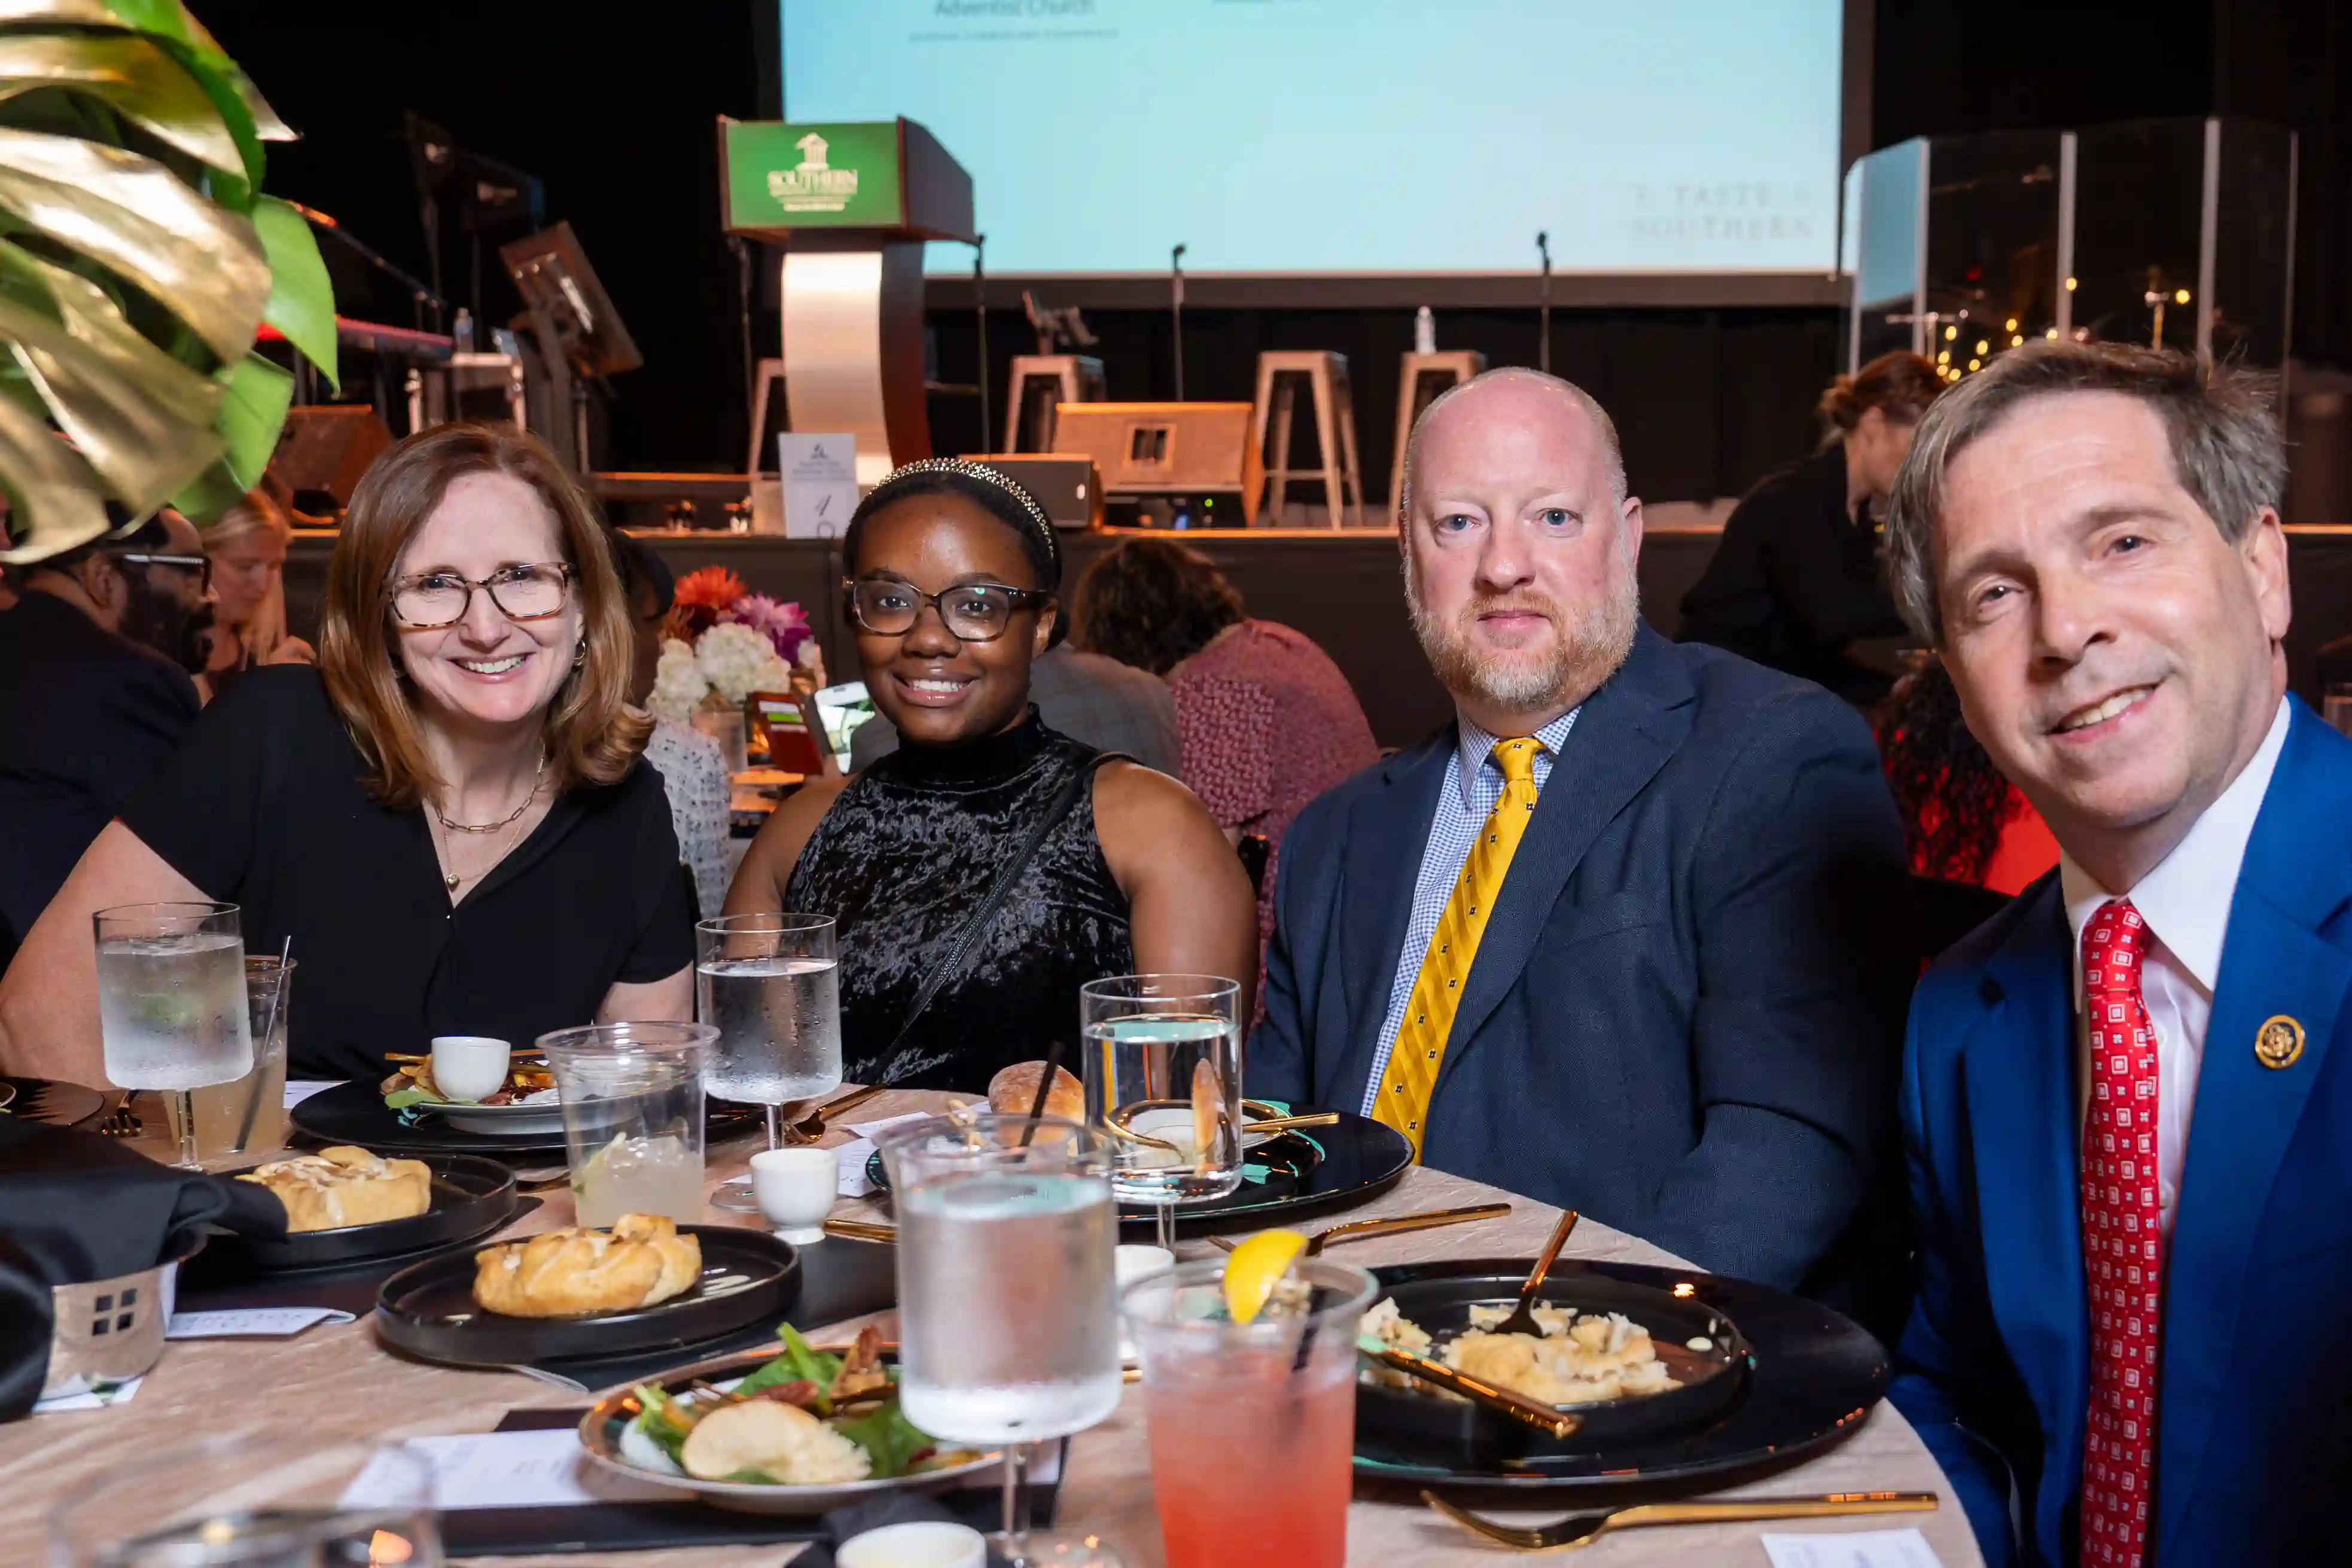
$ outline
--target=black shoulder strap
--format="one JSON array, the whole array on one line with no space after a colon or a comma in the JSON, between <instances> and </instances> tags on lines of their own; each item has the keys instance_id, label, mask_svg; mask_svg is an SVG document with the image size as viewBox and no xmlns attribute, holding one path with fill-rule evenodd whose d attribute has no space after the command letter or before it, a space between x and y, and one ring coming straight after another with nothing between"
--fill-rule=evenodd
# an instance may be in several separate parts
<instances>
[{"instance_id":1,"label":"black shoulder strap","mask_svg":"<svg viewBox=\"0 0 2352 1568\"><path fill-rule=\"evenodd\" d=\"M895 1061L905 1040L935 997L960 972L971 952L1037 854L1045 838L1068 814L1103 765L1116 761L1135 761L1124 754L1106 751L1087 759L1057 790L1014 854L1008 860L979 905L956 934L940 962L929 974L912 1001L890 1045L879 1059L886 1063Z\"/></svg>"}]
</instances>

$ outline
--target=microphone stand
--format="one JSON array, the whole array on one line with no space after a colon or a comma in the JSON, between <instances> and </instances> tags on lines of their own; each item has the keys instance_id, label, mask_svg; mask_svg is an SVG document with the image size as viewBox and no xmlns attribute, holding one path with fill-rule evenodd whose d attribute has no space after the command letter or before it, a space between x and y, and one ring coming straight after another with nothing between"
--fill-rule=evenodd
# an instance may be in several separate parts
<instances>
[{"instance_id":1,"label":"microphone stand","mask_svg":"<svg viewBox=\"0 0 2352 1568\"><path fill-rule=\"evenodd\" d=\"M748 420L755 393L756 366L754 356L751 306L753 262L750 246L741 236L730 235L726 241L737 260L741 364L745 403Z\"/></svg>"},{"instance_id":2,"label":"microphone stand","mask_svg":"<svg viewBox=\"0 0 2352 1568\"><path fill-rule=\"evenodd\" d=\"M337 221L319 210L289 203L314 228L338 240L372 267L395 280L411 292L419 329L423 329L425 311L429 308L433 314L433 330L441 331L447 301L435 289L384 257L381 253L343 228Z\"/></svg>"},{"instance_id":3,"label":"microphone stand","mask_svg":"<svg viewBox=\"0 0 2352 1568\"><path fill-rule=\"evenodd\" d=\"M1549 374L1550 368L1550 350L1549 332L1551 262L1548 244L1548 232L1540 230L1535 238L1540 259L1538 370Z\"/></svg>"},{"instance_id":4,"label":"microphone stand","mask_svg":"<svg viewBox=\"0 0 2352 1568\"><path fill-rule=\"evenodd\" d=\"M973 279L976 307L978 371L977 377L980 417L980 448L985 452L992 443L992 414L990 395L991 371L988 337L984 265L985 234L979 234L973 241Z\"/></svg>"},{"instance_id":5,"label":"microphone stand","mask_svg":"<svg viewBox=\"0 0 2352 1568\"><path fill-rule=\"evenodd\" d=\"M1185 402L1184 351L1181 320L1184 295L1183 276L1181 260L1188 246L1181 242L1173 246L1171 254L1171 310L1173 333L1175 402Z\"/></svg>"}]
</instances>

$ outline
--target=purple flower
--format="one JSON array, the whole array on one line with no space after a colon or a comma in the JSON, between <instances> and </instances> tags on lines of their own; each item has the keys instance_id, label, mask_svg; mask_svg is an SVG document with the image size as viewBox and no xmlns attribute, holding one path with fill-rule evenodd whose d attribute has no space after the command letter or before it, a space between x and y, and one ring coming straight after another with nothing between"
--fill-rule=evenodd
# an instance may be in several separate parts
<instances>
[{"instance_id":1,"label":"purple flower","mask_svg":"<svg viewBox=\"0 0 2352 1568\"><path fill-rule=\"evenodd\" d=\"M767 594L747 593L734 601L723 613L721 619L753 628L768 638L779 656L790 663L801 646L814 636L806 616L798 603L781 601Z\"/></svg>"}]
</instances>

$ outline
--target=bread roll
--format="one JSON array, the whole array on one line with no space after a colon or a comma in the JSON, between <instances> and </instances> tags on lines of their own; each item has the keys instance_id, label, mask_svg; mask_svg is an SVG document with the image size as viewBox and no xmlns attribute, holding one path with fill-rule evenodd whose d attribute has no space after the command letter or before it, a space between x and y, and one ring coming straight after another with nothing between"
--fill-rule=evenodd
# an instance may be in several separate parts
<instances>
[{"instance_id":1,"label":"bread roll","mask_svg":"<svg viewBox=\"0 0 2352 1568\"><path fill-rule=\"evenodd\" d=\"M430 1206L431 1171L424 1162L412 1159L385 1159L357 1146L333 1146L314 1155L303 1155L265 1164L236 1178L266 1187L278 1197L287 1210L289 1233L306 1233L411 1218L424 1214Z\"/></svg>"},{"instance_id":2,"label":"bread roll","mask_svg":"<svg viewBox=\"0 0 2352 1568\"><path fill-rule=\"evenodd\" d=\"M684 1292L699 1278L701 1261L698 1238L680 1234L666 1216L623 1215L610 1230L563 1228L478 1252L473 1300L485 1310L510 1316L541 1318L569 1317L650 1307Z\"/></svg>"},{"instance_id":3,"label":"bread roll","mask_svg":"<svg viewBox=\"0 0 2352 1568\"><path fill-rule=\"evenodd\" d=\"M992 1111L1025 1116L1035 1101L1036 1092L1045 1063L1040 1060L1012 1064L999 1071L989 1083L988 1097ZM1066 1070L1056 1066L1053 1088L1047 1096L1043 1113L1082 1122L1086 1116L1083 1083Z\"/></svg>"}]
</instances>

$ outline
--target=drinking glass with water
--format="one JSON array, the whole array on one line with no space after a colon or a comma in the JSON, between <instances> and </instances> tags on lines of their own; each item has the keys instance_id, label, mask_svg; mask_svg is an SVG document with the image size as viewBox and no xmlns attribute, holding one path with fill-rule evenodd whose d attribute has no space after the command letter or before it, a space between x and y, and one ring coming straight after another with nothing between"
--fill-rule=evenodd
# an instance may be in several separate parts
<instances>
[{"instance_id":1,"label":"drinking glass with water","mask_svg":"<svg viewBox=\"0 0 2352 1568\"><path fill-rule=\"evenodd\" d=\"M1118 977L1088 982L1080 989L1087 1124L1103 1136L1111 1150L1113 1186L1119 1201L1154 1206L1159 1213L1159 1245L1173 1249L1173 1206L1231 1195L1243 1182L1239 985L1233 979L1213 976L1163 974Z\"/></svg>"},{"instance_id":2,"label":"drinking glass with water","mask_svg":"<svg viewBox=\"0 0 2352 1568\"><path fill-rule=\"evenodd\" d=\"M899 1391L906 1417L922 1430L949 1442L1007 1448L1001 1551L1016 1564L1028 1561L1024 1481L1032 1443L1091 1428L1116 1410L1123 1387L1114 1303L1117 1215L1110 1186L1108 1147L1099 1134L1068 1119L963 1113L901 1125L878 1139L890 1179L898 1225L896 1261L900 1332ZM1055 1542L1047 1554L1056 1565L1117 1567L1117 1554L1074 1540Z\"/></svg>"},{"instance_id":3,"label":"drinking glass with water","mask_svg":"<svg viewBox=\"0 0 2352 1568\"><path fill-rule=\"evenodd\" d=\"M704 1023L625 1022L554 1031L538 1037L561 1097L577 1225L607 1228L625 1214L662 1215L684 1225L700 1219L705 1138L703 1073L717 1031Z\"/></svg>"},{"instance_id":4,"label":"drinking glass with water","mask_svg":"<svg viewBox=\"0 0 2352 1568\"><path fill-rule=\"evenodd\" d=\"M779 1147L781 1108L830 1095L843 1082L835 923L831 916L760 912L698 922L697 1010L700 1021L716 1029L719 1037L705 1072L705 1091L713 1097L765 1106L768 1148ZM751 1212L758 1208L748 1176L723 1182L711 1195L712 1207Z\"/></svg>"},{"instance_id":5,"label":"drinking glass with water","mask_svg":"<svg viewBox=\"0 0 2352 1568\"><path fill-rule=\"evenodd\" d=\"M238 1154L275 1152L285 1148L289 1124L285 1106L291 977L297 962L274 956L248 955L245 961L246 992L253 1060L251 1070L236 1080L196 1087L191 1093L197 1158L208 1163ZM168 1102L175 1138L180 1134L177 1099Z\"/></svg>"},{"instance_id":6,"label":"drinking glass with water","mask_svg":"<svg viewBox=\"0 0 2352 1568\"><path fill-rule=\"evenodd\" d=\"M251 1071L255 1062L247 1008L245 954L238 905L213 901L121 905L98 911L93 917L104 1068L110 1082L128 1091L160 1091L171 1094L181 1166L194 1166L200 1159L190 1093L197 1088L236 1081Z\"/></svg>"}]
</instances>

